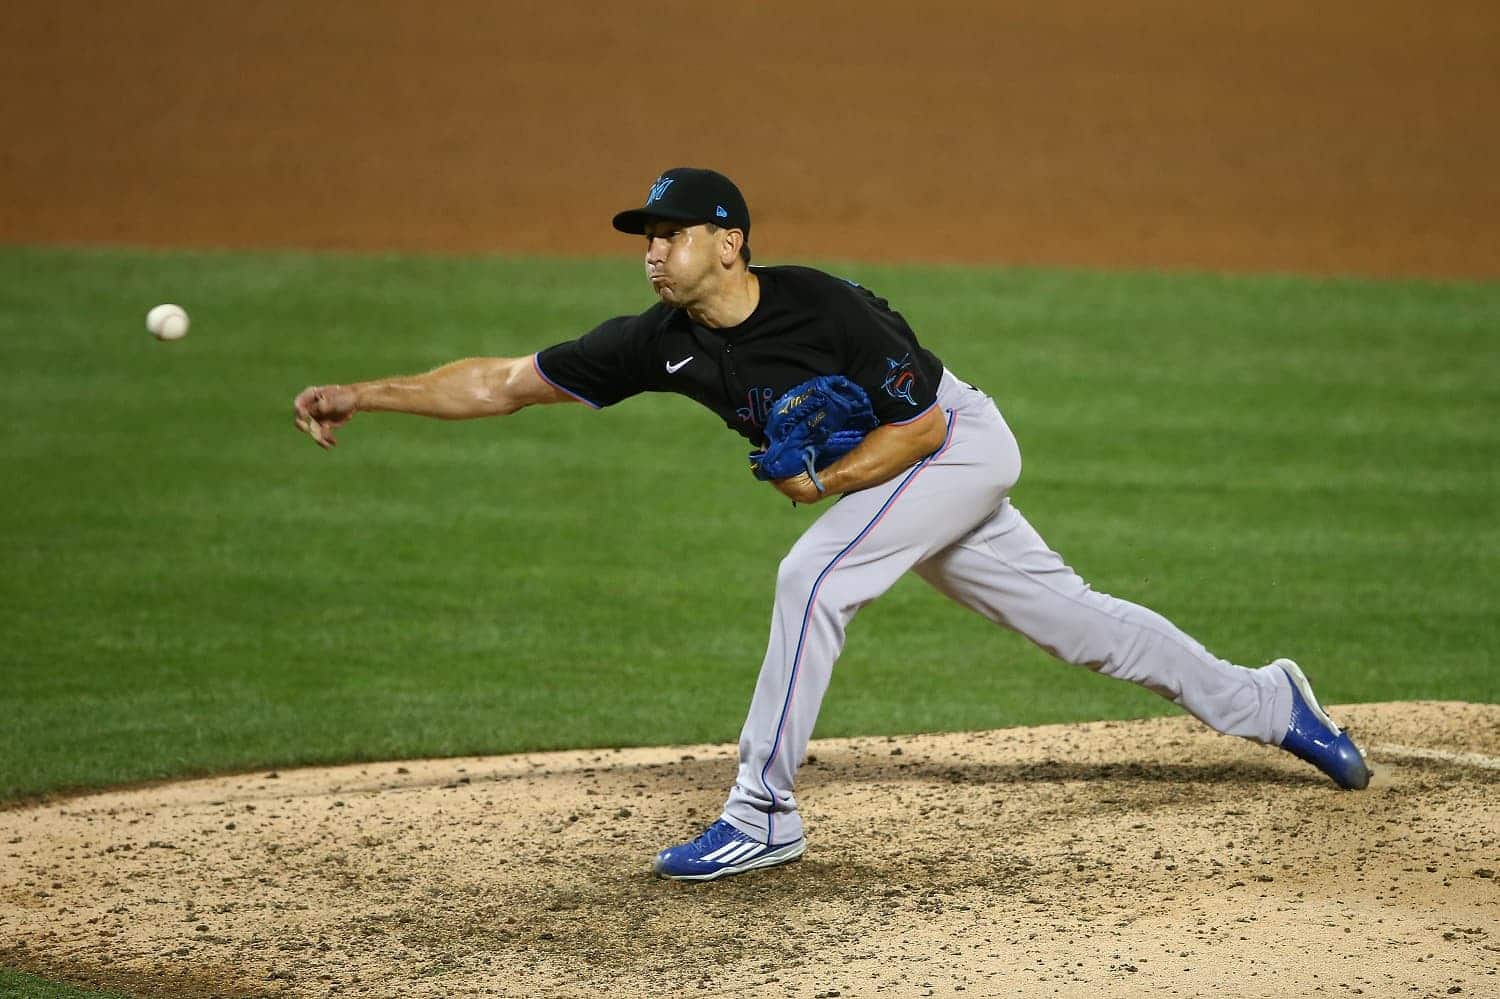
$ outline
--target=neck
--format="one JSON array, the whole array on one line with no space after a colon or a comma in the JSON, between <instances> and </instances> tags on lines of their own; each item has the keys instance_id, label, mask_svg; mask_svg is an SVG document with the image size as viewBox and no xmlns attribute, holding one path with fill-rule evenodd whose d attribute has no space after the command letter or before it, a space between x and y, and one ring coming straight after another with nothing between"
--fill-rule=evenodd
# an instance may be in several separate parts
<instances>
[{"instance_id":1,"label":"neck","mask_svg":"<svg viewBox=\"0 0 1500 999\"><path fill-rule=\"evenodd\" d=\"M712 294L686 308L688 315L699 325L713 329L727 328L740 325L754 312L759 300L759 280L748 268L733 270Z\"/></svg>"}]
</instances>

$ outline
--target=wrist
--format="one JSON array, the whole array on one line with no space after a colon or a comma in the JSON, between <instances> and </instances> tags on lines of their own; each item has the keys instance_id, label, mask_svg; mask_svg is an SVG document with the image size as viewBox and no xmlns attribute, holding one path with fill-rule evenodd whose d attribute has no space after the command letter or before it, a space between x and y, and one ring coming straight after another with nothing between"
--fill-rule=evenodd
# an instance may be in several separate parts
<instances>
[{"instance_id":1,"label":"wrist","mask_svg":"<svg viewBox=\"0 0 1500 999\"><path fill-rule=\"evenodd\" d=\"M351 412L370 410L373 396L372 389L374 383L354 383L335 387L337 391L341 392L348 403Z\"/></svg>"},{"instance_id":2,"label":"wrist","mask_svg":"<svg viewBox=\"0 0 1500 999\"><path fill-rule=\"evenodd\" d=\"M848 475L839 467L842 462L836 462L818 472L818 479L821 483L823 495L838 495L848 490Z\"/></svg>"}]
</instances>

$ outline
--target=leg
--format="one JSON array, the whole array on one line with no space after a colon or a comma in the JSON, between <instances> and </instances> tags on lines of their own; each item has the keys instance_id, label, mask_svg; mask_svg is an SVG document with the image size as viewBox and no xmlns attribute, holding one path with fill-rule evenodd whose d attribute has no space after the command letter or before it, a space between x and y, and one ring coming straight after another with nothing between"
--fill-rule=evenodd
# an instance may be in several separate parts
<instances>
[{"instance_id":1,"label":"leg","mask_svg":"<svg viewBox=\"0 0 1500 999\"><path fill-rule=\"evenodd\" d=\"M941 450L889 483L843 497L807 530L780 565L769 643L741 738L739 774L720 818L695 840L663 849L652 865L659 876L683 880L707 880L795 860L806 847L792 788L850 621L858 609L881 594L911 566L945 548L992 515L1019 474L1020 460L1014 439L991 403L975 390L963 388L948 375L940 400L949 412L949 434Z\"/></svg>"},{"instance_id":2,"label":"leg","mask_svg":"<svg viewBox=\"0 0 1500 999\"><path fill-rule=\"evenodd\" d=\"M936 455L889 483L845 497L810 527L780 565L769 643L741 738L739 775L725 807L724 818L739 830L770 844L788 843L803 837L792 788L849 624L857 610L886 591L910 567L946 547L992 513L1019 471L1019 455L1002 424L965 411L950 415L949 441Z\"/></svg>"},{"instance_id":3,"label":"leg","mask_svg":"<svg viewBox=\"0 0 1500 999\"><path fill-rule=\"evenodd\" d=\"M914 568L917 573L950 598L1019 633L1062 660L1144 686L1178 704L1219 732L1280 744L1291 718L1292 694L1286 678L1278 668L1247 669L1218 658L1162 616L1146 608L1092 590L1042 539L1014 506L1006 501L993 517L947 549Z\"/></svg>"}]
</instances>

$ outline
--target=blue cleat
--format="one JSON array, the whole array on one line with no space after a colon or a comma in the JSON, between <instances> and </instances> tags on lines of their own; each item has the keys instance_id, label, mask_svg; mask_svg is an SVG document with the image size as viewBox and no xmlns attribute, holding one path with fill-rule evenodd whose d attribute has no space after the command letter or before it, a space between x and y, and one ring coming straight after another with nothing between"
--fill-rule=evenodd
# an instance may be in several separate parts
<instances>
[{"instance_id":1,"label":"blue cleat","mask_svg":"<svg viewBox=\"0 0 1500 999\"><path fill-rule=\"evenodd\" d=\"M693 841L666 848L657 855L653 863L653 871L659 877L677 880L706 881L782 864L798 859L806 850L806 837L778 846L767 845L742 832L721 818Z\"/></svg>"},{"instance_id":2,"label":"blue cleat","mask_svg":"<svg viewBox=\"0 0 1500 999\"><path fill-rule=\"evenodd\" d=\"M1286 674L1291 684L1293 705L1289 726L1280 746L1299 758L1315 766L1346 790L1367 788L1370 771L1361 753L1347 734L1333 722L1317 701L1307 679L1295 662L1288 659L1279 659L1272 663Z\"/></svg>"}]
</instances>

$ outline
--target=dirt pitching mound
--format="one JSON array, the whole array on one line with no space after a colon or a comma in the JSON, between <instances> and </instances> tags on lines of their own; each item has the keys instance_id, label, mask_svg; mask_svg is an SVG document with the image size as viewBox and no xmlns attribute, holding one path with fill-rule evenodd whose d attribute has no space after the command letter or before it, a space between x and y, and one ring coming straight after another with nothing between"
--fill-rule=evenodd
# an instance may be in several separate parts
<instances>
[{"instance_id":1,"label":"dirt pitching mound","mask_svg":"<svg viewBox=\"0 0 1500 999\"><path fill-rule=\"evenodd\" d=\"M1335 712L1366 748L1377 773L1366 793L1342 793L1289 755L1213 734L1187 718L814 743L799 784L811 842L803 862L706 886L659 882L647 873L658 847L690 836L715 816L735 766L732 746L596 751L367 765L198 780L0 812L0 964L151 995L651 996L1094 995L1099 993L1403 995L1494 994L1499 985L1500 705L1420 703L1348 706Z\"/></svg>"}]
</instances>

